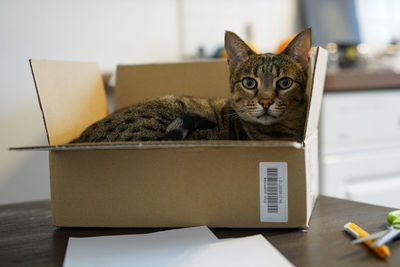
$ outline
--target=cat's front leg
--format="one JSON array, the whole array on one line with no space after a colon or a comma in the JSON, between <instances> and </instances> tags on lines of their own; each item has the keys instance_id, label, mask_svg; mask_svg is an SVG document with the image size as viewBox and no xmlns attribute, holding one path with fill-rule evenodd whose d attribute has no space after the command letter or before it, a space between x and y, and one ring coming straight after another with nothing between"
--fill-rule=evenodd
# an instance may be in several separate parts
<instances>
[{"instance_id":1,"label":"cat's front leg","mask_svg":"<svg viewBox=\"0 0 400 267\"><path fill-rule=\"evenodd\" d=\"M194 113L186 113L181 116L177 118L171 123L167 127L165 135L162 140L184 140L191 131L196 130L202 130L209 129L213 128L217 126L217 124L198 114Z\"/></svg>"}]
</instances>

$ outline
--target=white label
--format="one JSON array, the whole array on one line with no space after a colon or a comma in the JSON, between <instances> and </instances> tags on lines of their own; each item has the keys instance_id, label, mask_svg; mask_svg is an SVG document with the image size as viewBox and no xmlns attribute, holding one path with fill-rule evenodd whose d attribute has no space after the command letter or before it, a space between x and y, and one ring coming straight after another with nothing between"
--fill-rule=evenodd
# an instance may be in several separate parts
<instances>
[{"instance_id":1,"label":"white label","mask_svg":"<svg viewBox=\"0 0 400 267\"><path fill-rule=\"evenodd\" d=\"M288 197L287 166L287 162L260 162L259 166L260 174L260 218L261 222L288 222Z\"/></svg>"}]
</instances>

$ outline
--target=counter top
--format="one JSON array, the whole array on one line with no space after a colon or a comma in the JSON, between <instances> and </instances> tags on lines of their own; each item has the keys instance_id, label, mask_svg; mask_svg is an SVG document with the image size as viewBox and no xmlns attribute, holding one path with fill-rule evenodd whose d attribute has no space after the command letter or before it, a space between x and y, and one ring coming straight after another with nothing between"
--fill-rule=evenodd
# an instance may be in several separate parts
<instances>
[{"instance_id":1,"label":"counter top","mask_svg":"<svg viewBox=\"0 0 400 267\"><path fill-rule=\"evenodd\" d=\"M325 91L338 91L355 90L378 89L383 89L400 88L400 73L396 73L391 71L370 72L364 72L353 70L342 70L335 73L327 73L325 84Z\"/></svg>"}]
</instances>

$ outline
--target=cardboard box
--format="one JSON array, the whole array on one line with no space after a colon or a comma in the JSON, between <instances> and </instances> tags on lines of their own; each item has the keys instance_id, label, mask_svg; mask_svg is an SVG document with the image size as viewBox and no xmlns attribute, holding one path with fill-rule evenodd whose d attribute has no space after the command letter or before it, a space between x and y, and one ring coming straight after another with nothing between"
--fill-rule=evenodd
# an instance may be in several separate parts
<instances>
[{"instance_id":1,"label":"cardboard box","mask_svg":"<svg viewBox=\"0 0 400 267\"><path fill-rule=\"evenodd\" d=\"M17 148L49 151L49 160L53 224L57 226L108 227L180 227L202 225L213 227L307 227L318 192L318 138L317 129L326 68L327 52L321 48L312 48L311 74L308 87L310 102L304 141L299 143L286 141L216 141L148 142L73 144L66 144L78 136L87 126L107 115L107 103L99 69L95 63L36 60L30 61L50 146L41 146ZM114 105L118 108L152 97L169 94L209 97L229 97L228 72L226 61L207 61L186 63L118 66Z\"/></svg>"}]
</instances>

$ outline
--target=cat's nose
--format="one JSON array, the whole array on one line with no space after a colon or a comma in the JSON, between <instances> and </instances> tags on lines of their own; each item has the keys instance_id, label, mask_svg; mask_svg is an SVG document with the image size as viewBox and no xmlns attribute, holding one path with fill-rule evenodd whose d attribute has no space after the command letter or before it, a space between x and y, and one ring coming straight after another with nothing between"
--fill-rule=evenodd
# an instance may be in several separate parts
<instances>
[{"instance_id":1,"label":"cat's nose","mask_svg":"<svg viewBox=\"0 0 400 267\"><path fill-rule=\"evenodd\" d=\"M267 98L262 98L259 100L259 104L263 106L266 109L268 109L270 105L272 105L274 103L271 99Z\"/></svg>"}]
</instances>

